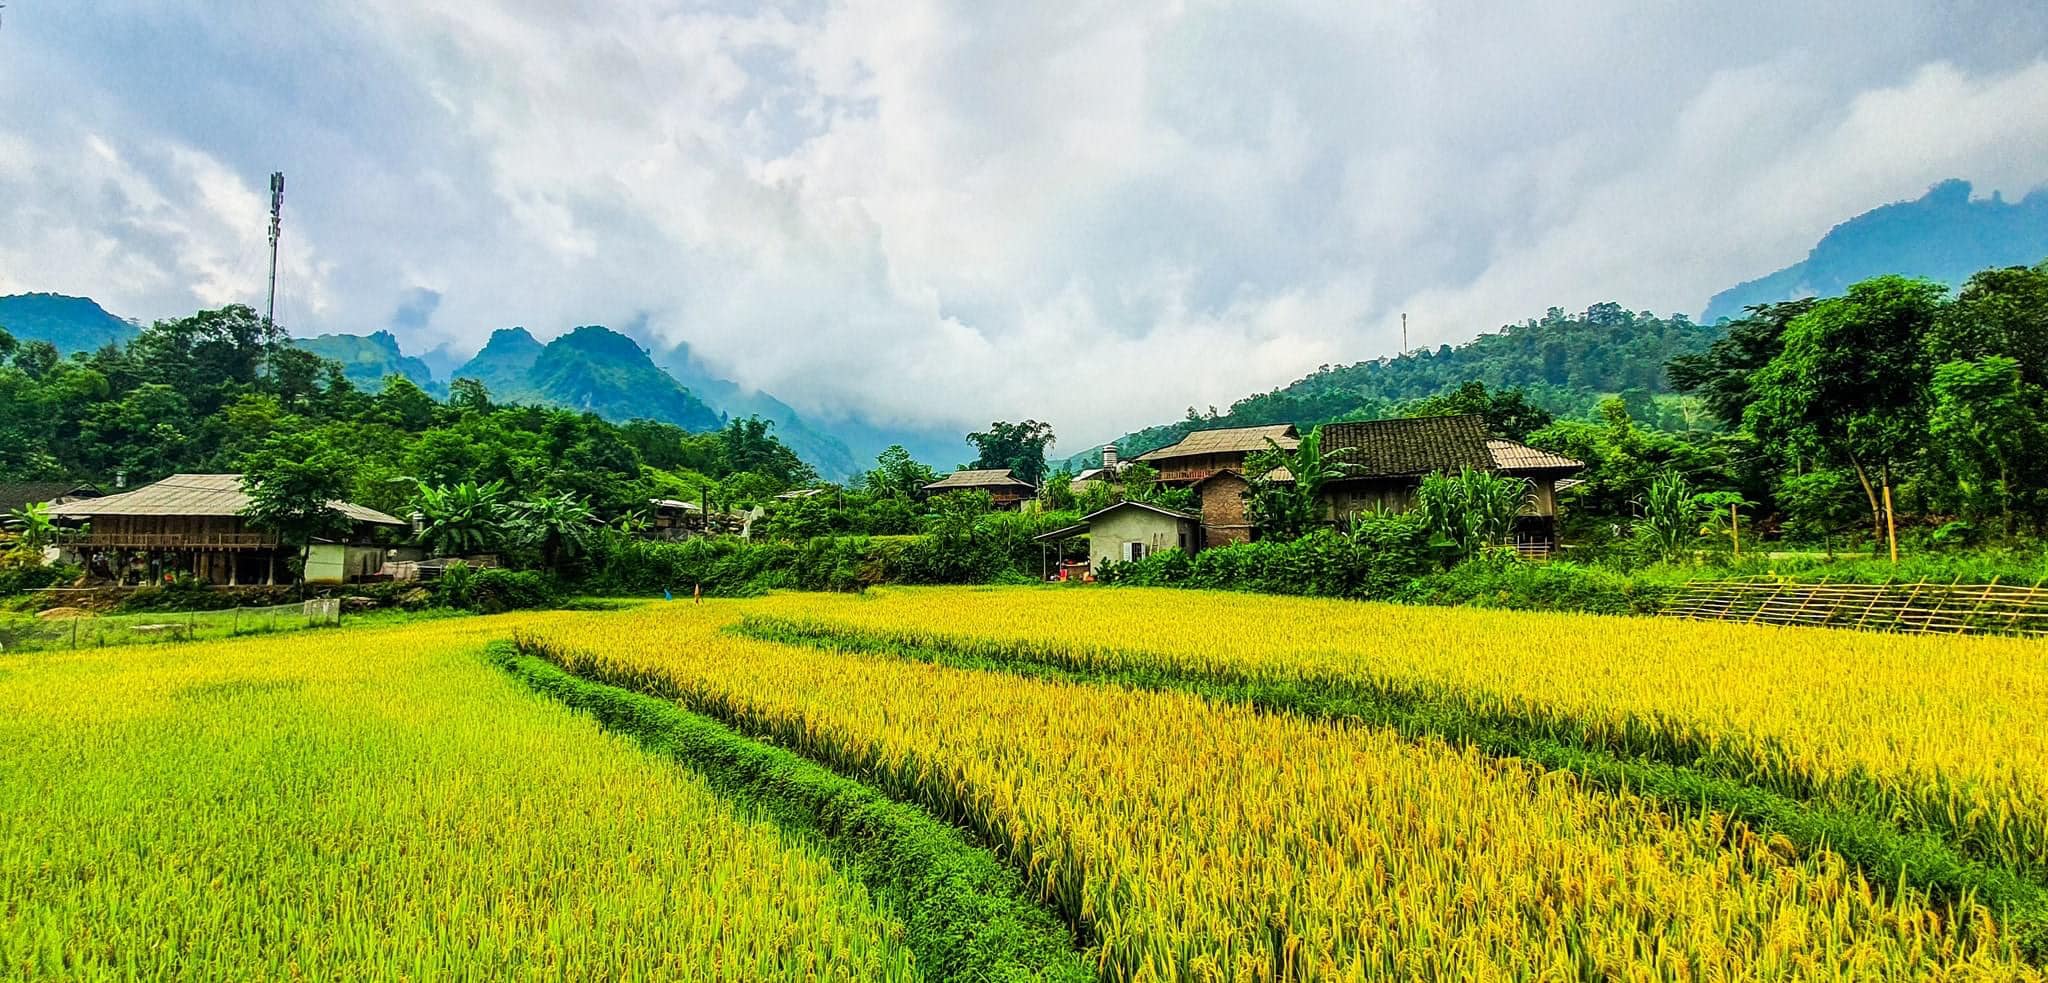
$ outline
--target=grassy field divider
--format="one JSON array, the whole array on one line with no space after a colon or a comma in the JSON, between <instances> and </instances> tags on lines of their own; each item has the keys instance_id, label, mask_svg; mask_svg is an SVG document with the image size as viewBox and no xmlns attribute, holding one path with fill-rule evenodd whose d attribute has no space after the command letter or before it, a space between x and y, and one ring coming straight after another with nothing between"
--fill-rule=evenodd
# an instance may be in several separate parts
<instances>
[{"instance_id":1,"label":"grassy field divider","mask_svg":"<svg viewBox=\"0 0 2048 983\"><path fill-rule=\"evenodd\" d=\"M536 691L595 718L606 729L632 736L650 753L671 757L704 777L719 794L742 802L788 831L811 840L903 919L920 973L932 981L1087 980L1094 977L1071 931L1027 891L1019 875L951 827L918 809L784 749L759 742L666 699L583 678L541 656L501 642L487 650L491 661Z\"/></svg>"},{"instance_id":2,"label":"grassy field divider","mask_svg":"<svg viewBox=\"0 0 2048 983\"><path fill-rule=\"evenodd\" d=\"M1090 666L1030 645L1007 647L998 655L965 646L922 644L880 633L815 622L752 615L727 630L752 639L838 651L882 655L966 669L991 671L1078 684L1109 684L1144 690L1175 690L1262 710L1386 727L1412 739L1436 739L1570 773L1593 786L1629 793L1679 809L1711 809L1761 832L1777 834L1799 850L1829 849L1860 869L1879 888L1902 882L1944 902L1973 898L2002 913L2005 928L2034 962L2048 961L2048 887L2013 869L1968 855L1930 829L1907 829L1870 815L1788 795L1688 764L1620 753L1571 741L1569 728L1552 719L1517 719L1423 690L1289 679L1217 678L1161 665L1139 668Z\"/></svg>"}]
</instances>

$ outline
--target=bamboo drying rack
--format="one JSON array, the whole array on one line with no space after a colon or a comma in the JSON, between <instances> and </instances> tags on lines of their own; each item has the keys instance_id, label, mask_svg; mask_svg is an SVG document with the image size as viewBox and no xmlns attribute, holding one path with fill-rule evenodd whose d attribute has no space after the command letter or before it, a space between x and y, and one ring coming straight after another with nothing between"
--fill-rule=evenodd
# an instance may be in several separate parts
<instances>
[{"instance_id":1,"label":"bamboo drying rack","mask_svg":"<svg viewBox=\"0 0 2048 983\"><path fill-rule=\"evenodd\" d=\"M1995 577L1989 584L1887 582L1879 584L1804 582L1768 577L1692 583L1664 606L1662 615L1725 622L1848 628L1879 632L2048 636L2048 592L2039 580L2031 586L2001 585Z\"/></svg>"}]
</instances>

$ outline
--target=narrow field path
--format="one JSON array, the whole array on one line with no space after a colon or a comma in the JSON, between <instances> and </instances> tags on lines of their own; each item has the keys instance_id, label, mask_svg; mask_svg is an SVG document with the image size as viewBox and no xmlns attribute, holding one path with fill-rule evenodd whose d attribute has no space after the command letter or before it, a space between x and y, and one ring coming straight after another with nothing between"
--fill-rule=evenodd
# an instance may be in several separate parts
<instances>
[{"instance_id":1,"label":"narrow field path","mask_svg":"<svg viewBox=\"0 0 2048 983\"><path fill-rule=\"evenodd\" d=\"M553 663L501 644L491 648L492 661L536 691L593 717L606 729L635 739L649 752L674 759L703 778L720 796L736 801L821 848L842 871L864 883L877 901L893 909L909 928L907 941L925 978L934 981L1080 981L1094 978L1077 946L1074 932L1030 896L1019 876L988 851L967 842L962 832L909 805L791 752L750 739L716 721L664 700L574 675Z\"/></svg>"}]
</instances>

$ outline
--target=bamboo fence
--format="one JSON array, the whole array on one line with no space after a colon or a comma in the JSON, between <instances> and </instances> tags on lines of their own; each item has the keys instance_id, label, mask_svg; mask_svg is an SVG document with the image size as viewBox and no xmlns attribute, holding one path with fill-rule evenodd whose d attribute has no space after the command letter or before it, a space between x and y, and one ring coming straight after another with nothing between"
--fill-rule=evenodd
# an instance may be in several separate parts
<instances>
[{"instance_id":1,"label":"bamboo fence","mask_svg":"<svg viewBox=\"0 0 2048 983\"><path fill-rule=\"evenodd\" d=\"M2002 585L1995 579L1989 584L1887 582L1882 584L1804 582L1764 577L1691 584L1665 605L1662 615L1725 622L1832 627L1900 633L2048 635L2048 592L2039 581L2030 586Z\"/></svg>"}]
</instances>

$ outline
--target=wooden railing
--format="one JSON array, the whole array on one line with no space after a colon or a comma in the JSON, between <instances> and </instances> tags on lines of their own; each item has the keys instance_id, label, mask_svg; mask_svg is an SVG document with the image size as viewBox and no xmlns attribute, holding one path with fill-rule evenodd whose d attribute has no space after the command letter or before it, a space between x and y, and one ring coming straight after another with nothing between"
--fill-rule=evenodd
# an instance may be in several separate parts
<instances>
[{"instance_id":1,"label":"wooden railing","mask_svg":"<svg viewBox=\"0 0 2048 983\"><path fill-rule=\"evenodd\" d=\"M2048 636L2048 593L2040 583L2027 587L1998 584L1929 583L1846 584L1806 583L1769 578L1693 583L1672 599L1661 612L1669 616L1729 622L1836 627L1885 632Z\"/></svg>"},{"instance_id":2,"label":"wooden railing","mask_svg":"<svg viewBox=\"0 0 2048 983\"><path fill-rule=\"evenodd\" d=\"M62 542L69 545L112 548L158 549L232 548L267 548L279 546L279 540L273 535L255 532L170 534L87 531L63 536Z\"/></svg>"}]
</instances>

